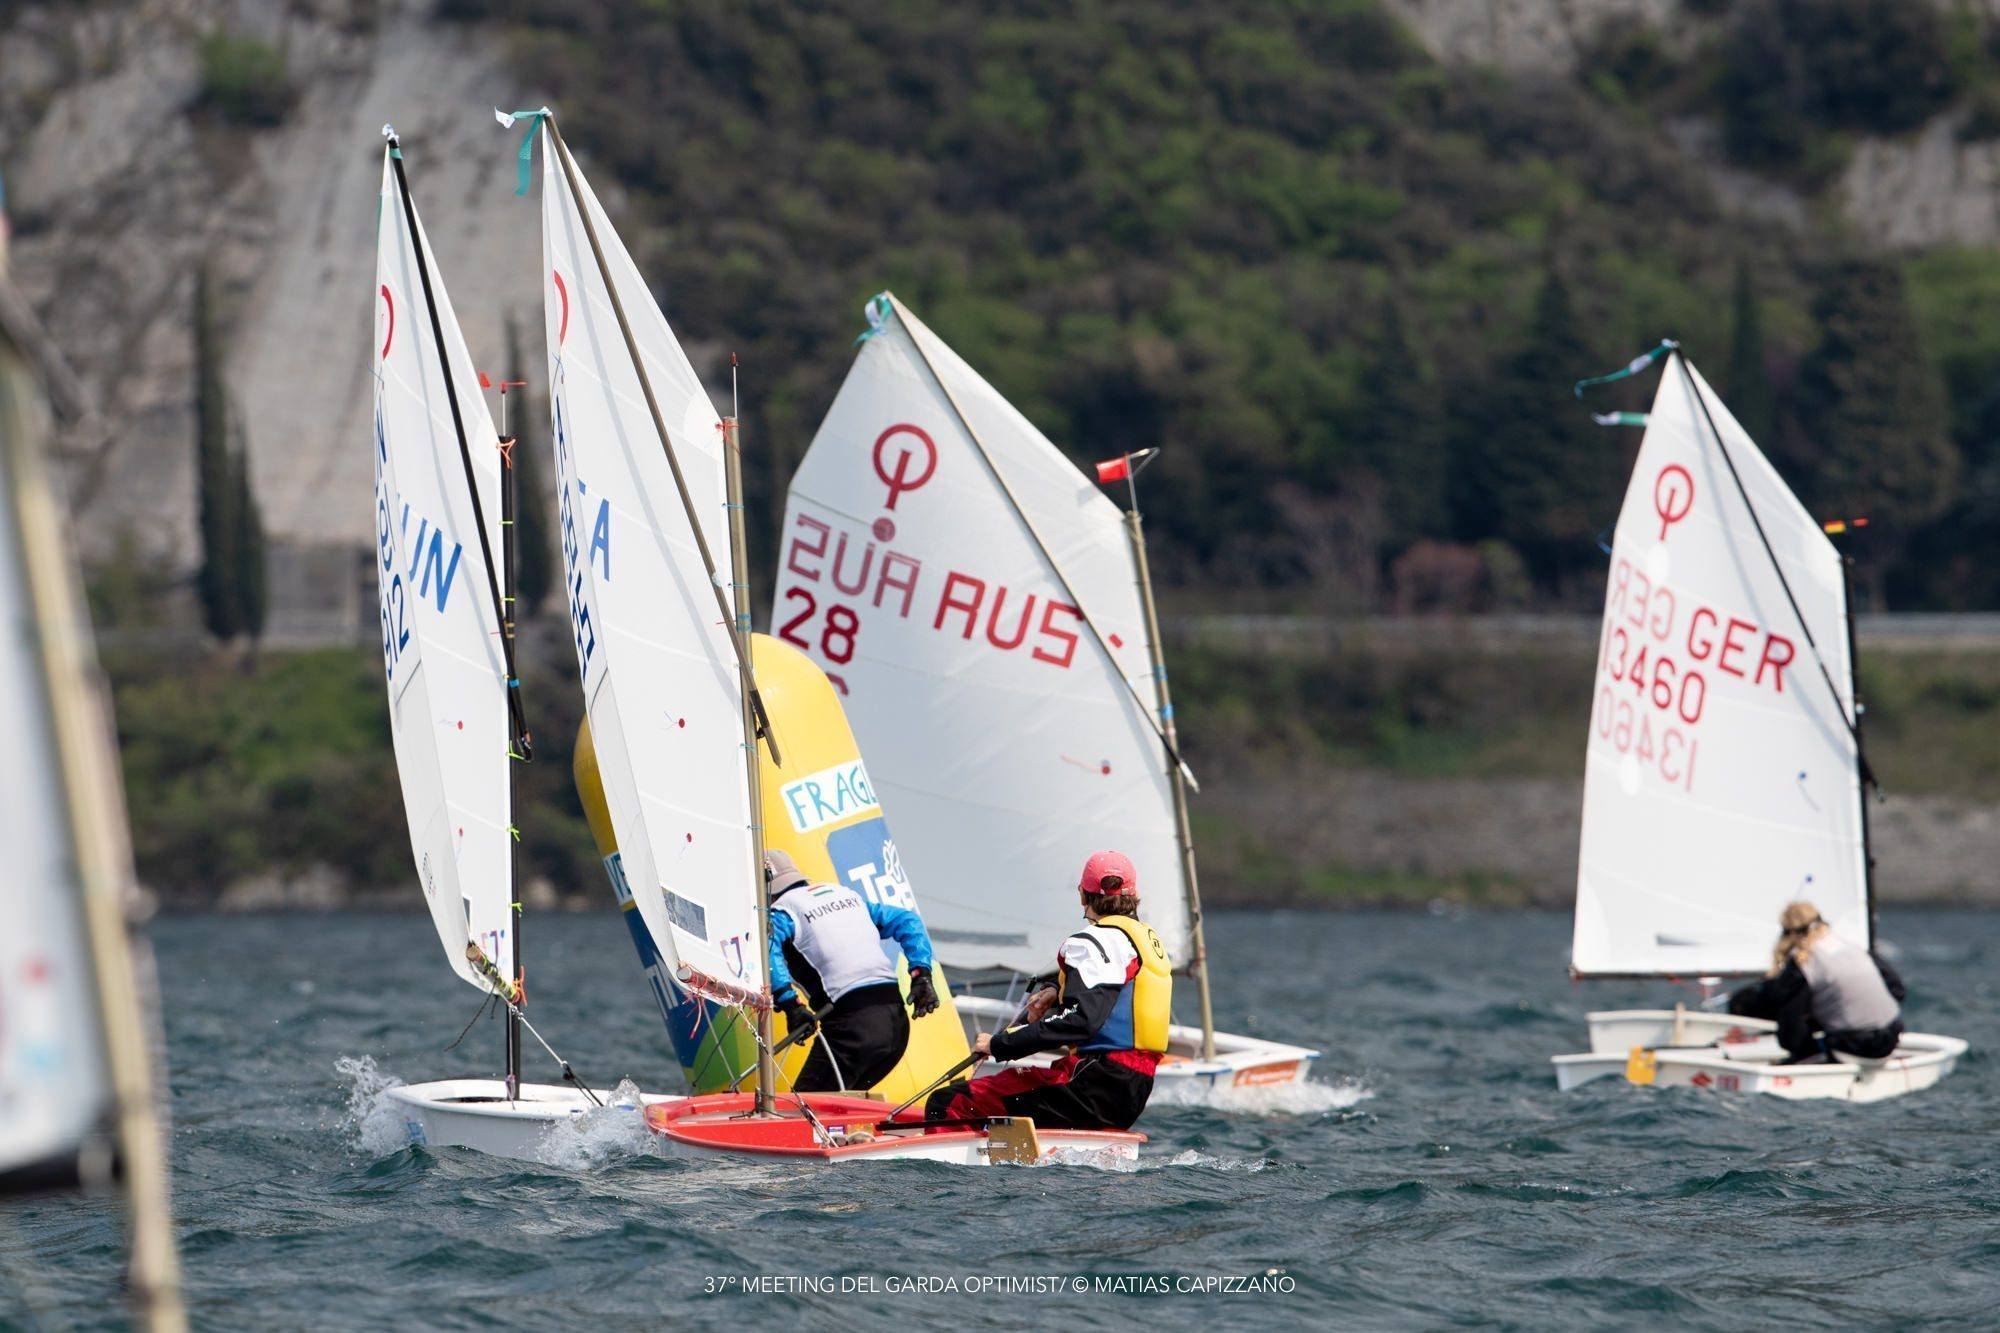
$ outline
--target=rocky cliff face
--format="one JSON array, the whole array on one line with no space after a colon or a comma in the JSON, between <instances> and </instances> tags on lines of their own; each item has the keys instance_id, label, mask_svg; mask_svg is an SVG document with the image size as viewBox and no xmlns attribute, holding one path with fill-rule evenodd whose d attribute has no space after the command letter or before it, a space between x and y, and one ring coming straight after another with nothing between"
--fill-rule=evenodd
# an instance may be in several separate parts
<instances>
[{"instance_id":1,"label":"rocky cliff face","mask_svg":"<svg viewBox=\"0 0 2000 1333\"><path fill-rule=\"evenodd\" d=\"M532 202L514 198L514 145L487 108L521 95L496 46L476 33L430 20L428 3L323 0L279 6L248 0L147 0L118 6L32 5L15 12L0 44L0 120L18 280L94 396L99 422L67 440L72 490L86 547L100 553L122 532L149 556L178 569L195 559L191 308L196 273L207 264L217 284L229 348L228 385L245 430L267 528L290 545L363 545L370 535L370 290L383 123L393 121L404 137L414 190L477 360L498 371L504 312L520 315L530 355L538 342L539 217ZM248 129L202 108L202 37L222 27L282 50L297 102L276 128Z\"/></svg>"},{"instance_id":2,"label":"rocky cliff face","mask_svg":"<svg viewBox=\"0 0 2000 1333\"><path fill-rule=\"evenodd\" d=\"M1961 141L1962 111L1939 116L1916 133L1895 138L1865 138L1856 143L1846 169L1830 191L1831 201L1862 236L1887 247L1909 248L1943 244L1976 245L2000 240L2000 206L1994 187L2000 180L2000 141ZM1575 74L1597 37L1613 24L1642 24L1661 34L1668 50L1684 56L1726 19L1728 6L1679 0L1384 0L1428 50L1445 63L1490 65L1517 75L1567 77ZM1714 148L1711 124L1681 123L1668 128L1677 142L1704 166L1724 203L1764 218L1804 225L1809 203L1788 188L1731 168ZM2000 17L2000 0L1973 0L1973 7ZM1930 0L1954 8L1959 0Z\"/></svg>"},{"instance_id":3,"label":"rocky cliff face","mask_svg":"<svg viewBox=\"0 0 2000 1333\"><path fill-rule=\"evenodd\" d=\"M1680 0L1387 0L1387 7L1399 16L1423 45L1443 62L1491 65L1515 73L1571 73L1576 67L1581 53L1608 22L1639 22L1664 31L1683 19Z\"/></svg>"},{"instance_id":4,"label":"rocky cliff face","mask_svg":"<svg viewBox=\"0 0 2000 1333\"><path fill-rule=\"evenodd\" d=\"M336 582L352 620L354 552L369 541L370 279L382 125L392 120L405 136L414 188L476 359L497 370L507 313L519 319L530 359L537 354L539 223L533 203L513 197L515 139L492 123L489 106L540 104L548 90L524 88L489 30L436 21L430 0L128 0L124 3L20 2L0 7L0 152L15 229L14 275L97 402L97 420L65 441L86 550L100 556L122 540L173 571L194 562L191 303L195 274L206 264L216 278L231 352L227 375L246 433L264 516L278 549L273 572L278 618ZM1858 230L1886 244L1985 243L2000 237L2000 144L1961 142L1947 116L1908 138L1860 143L1833 197ZM1641 21L1686 44L1713 30L1715 6L1675 0L1385 0L1441 60L1495 65L1528 77L1567 77L1607 21ZM283 52L296 101L278 126L250 129L202 107L204 35L220 29L254 37ZM1731 206L1803 225L1808 202L1719 164L1698 124L1671 129L1682 149L1709 163L1718 196Z\"/></svg>"}]
</instances>

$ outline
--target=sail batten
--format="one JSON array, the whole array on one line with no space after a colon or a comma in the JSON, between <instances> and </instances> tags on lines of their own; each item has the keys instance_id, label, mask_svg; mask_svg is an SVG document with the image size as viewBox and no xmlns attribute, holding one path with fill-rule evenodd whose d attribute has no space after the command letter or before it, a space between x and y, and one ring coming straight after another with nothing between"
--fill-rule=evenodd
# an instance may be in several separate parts
<instances>
[{"instance_id":1,"label":"sail batten","mask_svg":"<svg viewBox=\"0 0 2000 1333\"><path fill-rule=\"evenodd\" d=\"M502 977L514 977L507 669L486 552L501 550L499 531L501 473L497 434L477 386L477 375L413 202L406 207L386 148L379 209L375 347L376 560L383 654L394 746L416 867L445 956L462 979L484 990L489 986L466 956L467 943L477 943ZM420 266L428 266L435 327ZM479 494L477 507L467 482L466 456ZM446 382L447 372L458 397L455 421Z\"/></svg>"},{"instance_id":2,"label":"sail batten","mask_svg":"<svg viewBox=\"0 0 2000 1333\"><path fill-rule=\"evenodd\" d=\"M741 735L742 690L728 618L718 607L715 582L726 590L737 576L731 559L721 421L673 332L580 170L574 192L547 124L539 129L542 150L545 320L565 593L605 806L616 835L622 878L658 948L683 986L719 1000L759 999L765 987L765 966L759 955L747 754ZM640 365L657 403L703 537L698 542L648 404ZM637 364L612 304L614 287L637 350ZM704 542L715 569L713 583L703 556Z\"/></svg>"},{"instance_id":3,"label":"sail batten","mask_svg":"<svg viewBox=\"0 0 2000 1333\"><path fill-rule=\"evenodd\" d=\"M1669 356L1616 527L1600 640L1587 754L1572 968L1579 975L1688 975L1757 973L1767 967L1779 912L1788 901L1808 898L1844 936L1866 942L1869 930L1860 766L1842 558L1765 457L1696 371L1676 353Z\"/></svg>"},{"instance_id":4,"label":"sail batten","mask_svg":"<svg viewBox=\"0 0 2000 1333\"><path fill-rule=\"evenodd\" d=\"M772 632L810 654L838 685L885 810L893 811L904 861L921 892L940 957L950 966L1042 972L1078 919L1076 870L1093 850L1121 846L1141 869L1143 912L1180 966L1191 957L1188 911L1159 716L1147 697L1153 670L1129 536L1121 513L1039 430L906 308L889 297L791 485L782 538Z\"/></svg>"}]
</instances>

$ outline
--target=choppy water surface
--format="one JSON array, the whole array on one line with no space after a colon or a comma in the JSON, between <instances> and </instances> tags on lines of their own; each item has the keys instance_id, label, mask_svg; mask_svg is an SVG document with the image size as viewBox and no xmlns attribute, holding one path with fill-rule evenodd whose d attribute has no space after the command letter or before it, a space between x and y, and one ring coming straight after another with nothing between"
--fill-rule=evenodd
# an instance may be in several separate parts
<instances>
[{"instance_id":1,"label":"choppy water surface","mask_svg":"<svg viewBox=\"0 0 2000 1333\"><path fill-rule=\"evenodd\" d=\"M573 1134L541 1165L398 1147L394 1124L372 1114L381 1080L492 1073L498 1036L485 1024L447 1054L475 998L448 975L420 917L170 918L156 928L172 1064L177 1211L195 1321L210 1328L484 1327L780 1321L815 1328L895 1314L968 1327L1124 1327L1136 1319L1255 1326L1601 1325L1903 1322L1990 1323L2000 1302L2000 1162L1995 1162L1998 915L1906 911L1884 921L1913 989L1912 1026L1970 1038L1975 1051L1938 1090L1874 1107L1782 1102L1605 1084L1558 1096L1546 1057L1583 1046L1583 1009L1673 998L1666 988L1573 985L1564 979L1568 921L1560 916L1220 913L1211 918L1220 1020L1226 1028L1302 1040L1327 1051L1313 1088L1261 1093L1251 1106L1156 1105L1142 1126L1154 1137L1136 1173L1063 1166L970 1171L918 1163L836 1171L662 1160L615 1126ZM605 915L538 919L527 959L538 1022L588 1076L667 1088L663 1042L618 920ZM60 1201L0 1206L0 1326L99 1327L115 1322L116 1228L104 1204ZM1172 1294L1180 1278L1273 1276L1296 1284L1288 1293ZM1041 1278L1060 1292L967 1295L968 1278ZM744 1294L748 1276L829 1280L836 1290ZM894 1280L954 1278L957 1294L891 1293ZM1126 1278L1127 1294L1069 1291L1077 1278Z\"/></svg>"}]
</instances>

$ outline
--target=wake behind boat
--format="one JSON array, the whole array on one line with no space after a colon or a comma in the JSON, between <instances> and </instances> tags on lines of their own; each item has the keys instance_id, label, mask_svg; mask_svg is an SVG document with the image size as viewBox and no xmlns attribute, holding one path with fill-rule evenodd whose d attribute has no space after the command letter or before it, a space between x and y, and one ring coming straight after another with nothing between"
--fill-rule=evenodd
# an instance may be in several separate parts
<instances>
[{"instance_id":1,"label":"wake behind boat","mask_svg":"<svg viewBox=\"0 0 2000 1333\"><path fill-rule=\"evenodd\" d=\"M1665 343L1608 380L1666 361L1614 535L1588 746L1571 973L1576 977L1701 979L1706 989L1727 976L1759 976L1770 964L1773 926L1786 906L1810 897L1828 929L1868 951L1876 934L1866 792L1872 781L1863 750L1845 561L1740 425L1673 344ZM1590 1053L1553 1057L1559 1089L1621 1074L1636 1084L1873 1102L1928 1087L1950 1072L1967 1045L1955 1038L1905 1032L1891 1054L1875 1060L1835 1051L1824 1064L1791 1063L1769 1020L1678 1009L1592 1013Z\"/></svg>"}]
</instances>

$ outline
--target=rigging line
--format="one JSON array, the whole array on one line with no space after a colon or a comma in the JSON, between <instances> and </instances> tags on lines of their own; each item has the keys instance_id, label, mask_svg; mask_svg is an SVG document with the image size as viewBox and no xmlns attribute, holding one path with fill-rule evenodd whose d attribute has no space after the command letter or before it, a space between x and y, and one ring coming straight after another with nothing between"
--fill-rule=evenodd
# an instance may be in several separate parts
<instances>
[{"instance_id":1,"label":"rigging line","mask_svg":"<svg viewBox=\"0 0 2000 1333\"><path fill-rule=\"evenodd\" d=\"M791 1088L786 1088L782 1094L766 1090L773 1096L788 1096L798 1107L802 1115L814 1132L815 1140L823 1147L835 1147L831 1133L805 1099L804 1095ZM775 1051L766 1042L762 1033L754 1026L750 1029L753 1037L763 1055L773 1057L773 1067L775 1071ZM838 1079L838 1067L836 1063L835 1070ZM843 1079L842 1090L846 1091Z\"/></svg>"},{"instance_id":2,"label":"rigging line","mask_svg":"<svg viewBox=\"0 0 2000 1333\"><path fill-rule=\"evenodd\" d=\"M812 1043L821 1033L823 1020L832 1010L833 1006L830 1001L825 1007L813 1013L813 1026L809 1029L801 1028L788 1032L787 1036L771 1048L773 1058L795 1045ZM741 1081L750 1071L746 1070L734 1076L729 1086L730 1091L736 1091Z\"/></svg>"},{"instance_id":3,"label":"rigging line","mask_svg":"<svg viewBox=\"0 0 2000 1333\"><path fill-rule=\"evenodd\" d=\"M1096 643L1167 752L1173 763L1197 793L1201 790L1198 781L1141 692L1125 674L1108 643L1022 505L979 434L908 323L903 306L892 294L890 299L910 341L1008 501Z\"/></svg>"},{"instance_id":4,"label":"rigging line","mask_svg":"<svg viewBox=\"0 0 2000 1333\"><path fill-rule=\"evenodd\" d=\"M717 1055L722 1056L723 1070L732 1077L732 1089L750 1070L738 1073L728 1059L724 1043L728 1028L717 1026L710 1016L707 1006L709 1002L690 989L689 1002L697 1006L695 1029L697 1039L703 1025L707 1026L713 1040L709 1049L689 1075L689 1084L699 1090L701 1078ZM729 1024L734 1025L741 1012L741 1006L716 1006L726 1009Z\"/></svg>"},{"instance_id":5,"label":"rigging line","mask_svg":"<svg viewBox=\"0 0 2000 1333\"><path fill-rule=\"evenodd\" d=\"M542 122L555 146L557 158L580 219L669 467L689 526L725 623L740 675L748 682L750 703L774 765L783 766L775 734L756 683L746 640L737 622L736 612L725 592L687 484L617 287L613 283L586 197L577 177L573 158L552 114L543 114Z\"/></svg>"},{"instance_id":6,"label":"rigging line","mask_svg":"<svg viewBox=\"0 0 2000 1333\"><path fill-rule=\"evenodd\" d=\"M444 1048L447 1053L459 1046L473 1027L489 1010L498 996L489 990L481 1001L471 1018L454 1041Z\"/></svg>"},{"instance_id":7,"label":"rigging line","mask_svg":"<svg viewBox=\"0 0 2000 1333\"><path fill-rule=\"evenodd\" d=\"M1721 435L1701 389L1693 377L1685 354L1675 359L1686 386L1700 408L1708 429L1720 452L1736 489L1746 508L1758 537L1817 665L1841 720L1855 747L1857 762L1862 780L1869 786L1879 787L1862 745L1861 735L1854 718L1850 716L1821 653L1729 450ZM1852 608L1843 604L1843 612L1851 618Z\"/></svg>"},{"instance_id":8,"label":"rigging line","mask_svg":"<svg viewBox=\"0 0 2000 1333\"><path fill-rule=\"evenodd\" d=\"M519 1008L507 1002L496 992L489 991L456 1039L444 1049L448 1052L458 1047L475 1024L496 1005L505 1004L510 1012L534 1037L561 1069L566 1080L575 1084L594 1105L601 1107L603 1103L588 1084L575 1073L572 1065L555 1051Z\"/></svg>"},{"instance_id":9,"label":"rigging line","mask_svg":"<svg viewBox=\"0 0 2000 1333\"><path fill-rule=\"evenodd\" d=\"M496 623L504 625L507 619L463 420L463 416L450 365L428 265L408 183L399 137L390 130L385 136L394 151L390 155L396 177L411 249L415 257L442 373L473 514ZM509 689L507 696L509 719L523 756L532 753L519 689ZM504 660L510 685L518 680L514 647L503 635L502 645Z\"/></svg>"},{"instance_id":10,"label":"rigging line","mask_svg":"<svg viewBox=\"0 0 2000 1333\"><path fill-rule=\"evenodd\" d=\"M555 1051L520 1010L516 1007L513 1012L520 1022L559 1066L566 1081L574 1083L594 1105L601 1108L604 1104L590 1087L575 1072L572 1065Z\"/></svg>"}]
</instances>

